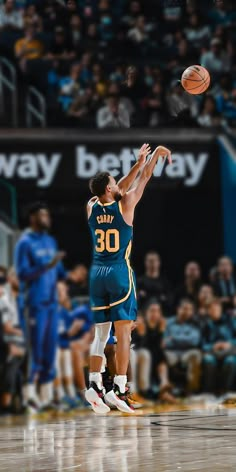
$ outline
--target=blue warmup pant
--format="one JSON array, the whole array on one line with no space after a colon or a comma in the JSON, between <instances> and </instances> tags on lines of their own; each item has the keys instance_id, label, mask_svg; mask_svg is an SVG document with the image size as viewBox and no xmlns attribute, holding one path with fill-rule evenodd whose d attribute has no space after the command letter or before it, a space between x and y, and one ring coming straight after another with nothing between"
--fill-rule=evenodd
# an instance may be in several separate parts
<instances>
[{"instance_id":1,"label":"blue warmup pant","mask_svg":"<svg viewBox=\"0 0 236 472\"><path fill-rule=\"evenodd\" d=\"M55 304L43 304L36 307L31 307L29 315L29 334L30 332L31 360L29 382L37 380L41 383L46 383L52 381L55 376L55 361L58 338L58 316L57 305Z\"/></svg>"}]
</instances>

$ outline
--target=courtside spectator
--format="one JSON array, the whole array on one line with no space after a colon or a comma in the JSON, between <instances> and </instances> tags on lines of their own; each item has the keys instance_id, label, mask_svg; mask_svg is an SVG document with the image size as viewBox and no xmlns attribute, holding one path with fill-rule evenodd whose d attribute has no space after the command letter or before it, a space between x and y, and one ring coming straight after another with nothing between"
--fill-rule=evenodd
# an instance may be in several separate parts
<instances>
[{"instance_id":1,"label":"courtside spectator","mask_svg":"<svg viewBox=\"0 0 236 472\"><path fill-rule=\"evenodd\" d=\"M224 393L233 389L235 380L236 370L235 338L232 323L229 317L223 313L221 302L217 299L214 299L209 308L209 320L203 332L203 391L209 393Z\"/></svg>"},{"instance_id":2,"label":"courtside spectator","mask_svg":"<svg viewBox=\"0 0 236 472\"><path fill-rule=\"evenodd\" d=\"M165 276L161 274L161 261L160 257L158 253L154 251L149 251L145 256L144 264L145 268L145 273L140 277L138 277L137 284L138 294L138 298L141 309L148 303L150 299L156 299L161 306L165 315L170 313L171 304L172 300L170 288L170 285L168 281Z\"/></svg>"},{"instance_id":3,"label":"courtside spectator","mask_svg":"<svg viewBox=\"0 0 236 472\"><path fill-rule=\"evenodd\" d=\"M139 318L138 320L137 327L132 336L132 340L134 344L132 355L135 355L135 360L137 364L136 369L138 370L139 378L139 383L138 383L141 395L145 397L149 396L151 391L151 386L158 381L159 387L159 400L175 403L175 399L171 393L172 389L169 379L168 366L166 360L165 353L163 349L163 338L166 326L166 321L163 316L160 305L154 301L151 301L145 311L144 318Z\"/></svg>"},{"instance_id":4,"label":"courtside spectator","mask_svg":"<svg viewBox=\"0 0 236 472\"><path fill-rule=\"evenodd\" d=\"M231 309L234 305L234 297L236 294L236 282L234 274L233 262L229 257L223 256L218 260L217 269L216 279L213 285L213 289L216 296L220 298L221 303L223 303L224 309Z\"/></svg>"},{"instance_id":5,"label":"courtside spectator","mask_svg":"<svg viewBox=\"0 0 236 472\"><path fill-rule=\"evenodd\" d=\"M179 304L177 310L177 315L169 320L166 327L164 338L164 342L165 354L169 367L172 368L176 366L184 367L186 370L186 389L188 393L198 392L200 388L201 368L201 335L200 328L194 323L194 306L189 300L182 300Z\"/></svg>"},{"instance_id":6,"label":"courtside spectator","mask_svg":"<svg viewBox=\"0 0 236 472\"><path fill-rule=\"evenodd\" d=\"M209 307L211 303L213 300L214 296L212 287L209 285L202 285L199 290L197 300L196 311L195 318L196 322L201 329L202 331L206 325L208 321L209 317Z\"/></svg>"},{"instance_id":7,"label":"courtside spectator","mask_svg":"<svg viewBox=\"0 0 236 472\"><path fill-rule=\"evenodd\" d=\"M190 300L195 303L197 302L198 292L200 288L201 284L201 269L198 263L194 261L191 261L186 264L184 271L184 282L178 286L175 292L175 303L177 304L181 299L186 298Z\"/></svg>"}]
</instances>

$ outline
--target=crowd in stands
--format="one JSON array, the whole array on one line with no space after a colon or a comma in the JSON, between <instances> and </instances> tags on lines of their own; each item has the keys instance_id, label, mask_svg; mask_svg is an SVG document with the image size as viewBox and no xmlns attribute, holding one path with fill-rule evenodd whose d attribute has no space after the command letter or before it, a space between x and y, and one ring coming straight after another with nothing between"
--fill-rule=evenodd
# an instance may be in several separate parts
<instances>
[{"instance_id":1,"label":"crowd in stands","mask_svg":"<svg viewBox=\"0 0 236 472\"><path fill-rule=\"evenodd\" d=\"M144 274L137 278L138 316L133 326L128 383L131 392L130 397L135 405L148 401L162 401L174 403L181 397L198 394L220 396L236 390L236 280L232 260L226 256L222 256L211 270L207 280L202 278L201 268L197 262L193 261L187 263L184 269L183 280L173 286L163 273L159 254L153 250L146 254L144 261ZM68 273L67 281L58 281L58 305L57 309L58 323L58 342L56 360L56 374L54 380L54 399L49 407L64 412L76 408L88 408L84 395L88 381L87 375L89 348L94 335L93 316L89 308L88 271L84 265L80 264ZM26 384L29 359L28 325L29 320L19 289L19 282L14 268L7 270L0 266L0 329L1 413L24 412L27 404ZM112 331L106 347L104 362L104 383L107 389L111 388L115 369L116 337Z\"/></svg>"},{"instance_id":2,"label":"crowd in stands","mask_svg":"<svg viewBox=\"0 0 236 472\"><path fill-rule=\"evenodd\" d=\"M203 127L236 126L236 94L235 41L236 5L232 0L199 1L192 0L173 6L173 2L155 0L117 0L113 2L109 0L44 0L2 0L0 7L0 46L2 54L10 58L18 67L20 83L34 84L45 95L48 107L48 125L103 128L108 127L150 126L175 125L198 126ZM196 98L186 93L178 82L184 69L194 63L204 65L211 74L211 87L206 95Z\"/></svg>"}]
</instances>

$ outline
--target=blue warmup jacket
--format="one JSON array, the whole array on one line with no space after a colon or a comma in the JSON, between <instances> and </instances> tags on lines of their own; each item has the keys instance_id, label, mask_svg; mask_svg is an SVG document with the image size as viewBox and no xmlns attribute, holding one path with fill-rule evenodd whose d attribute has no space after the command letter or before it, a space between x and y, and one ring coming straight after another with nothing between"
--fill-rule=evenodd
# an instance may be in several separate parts
<instances>
[{"instance_id":1,"label":"blue warmup jacket","mask_svg":"<svg viewBox=\"0 0 236 472\"><path fill-rule=\"evenodd\" d=\"M17 244L15 250L15 265L18 277L21 283L23 283L28 293L27 296L27 300L31 306L36 306L40 304L47 304L56 302L57 298L57 294L56 285L58 280L65 278L65 271L62 263L60 262L54 267L50 269L47 269L48 262L51 262L57 251L57 244L54 238L46 233L37 233L27 229L23 234Z\"/></svg>"},{"instance_id":2,"label":"blue warmup jacket","mask_svg":"<svg viewBox=\"0 0 236 472\"><path fill-rule=\"evenodd\" d=\"M168 320L164 337L165 345L166 349L174 350L178 351L196 348L200 347L201 341L201 336L200 329L193 323L189 321L189 322L180 323L176 317L175 317Z\"/></svg>"},{"instance_id":3,"label":"blue warmup jacket","mask_svg":"<svg viewBox=\"0 0 236 472\"><path fill-rule=\"evenodd\" d=\"M82 328L77 335L74 336L71 340L80 338L82 336L87 332L90 331L91 328L94 323L93 313L92 312L87 304L83 304L85 305L78 306L71 311L71 315L73 318L73 320L78 319L80 320L84 320L84 324Z\"/></svg>"},{"instance_id":4,"label":"blue warmup jacket","mask_svg":"<svg viewBox=\"0 0 236 472\"><path fill-rule=\"evenodd\" d=\"M86 305L78 306L70 311L63 307L64 306L58 305L59 321L59 346L61 349L65 349L69 348L69 343L82 337L86 332L90 331L93 324L93 315L88 306ZM67 333L73 323L75 319L83 320L85 322L81 330L73 337L69 337Z\"/></svg>"}]
</instances>

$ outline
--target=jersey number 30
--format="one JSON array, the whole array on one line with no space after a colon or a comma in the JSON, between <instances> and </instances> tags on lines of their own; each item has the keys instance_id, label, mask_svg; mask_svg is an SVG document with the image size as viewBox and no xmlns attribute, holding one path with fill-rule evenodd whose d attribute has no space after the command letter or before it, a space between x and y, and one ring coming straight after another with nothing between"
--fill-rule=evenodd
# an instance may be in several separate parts
<instances>
[{"instance_id":1,"label":"jersey number 30","mask_svg":"<svg viewBox=\"0 0 236 472\"><path fill-rule=\"evenodd\" d=\"M94 232L97 237L97 243L95 248L97 252L101 253L105 250L111 253L116 252L120 249L119 231L115 229L111 229L106 231L100 230L102 229L98 229Z\"/></svg>"}]
</instances>

